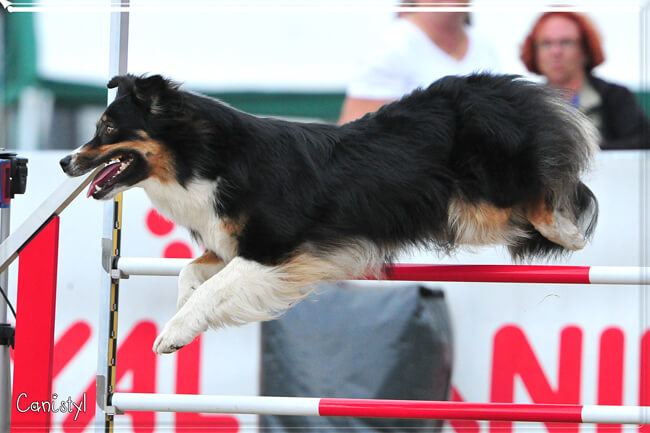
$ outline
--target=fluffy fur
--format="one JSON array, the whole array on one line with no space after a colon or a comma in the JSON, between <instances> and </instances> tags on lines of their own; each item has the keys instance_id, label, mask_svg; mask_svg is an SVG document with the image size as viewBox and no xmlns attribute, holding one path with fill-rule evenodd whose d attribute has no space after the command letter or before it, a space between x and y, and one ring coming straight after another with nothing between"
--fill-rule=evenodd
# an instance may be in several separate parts
<instances>
[{"instance_id":1,"label":"fluffy fur","mask_svg":"<svg viewBox=\"0 0 650 433\"><path fill-rule=\"evenodd\" d=\"M158 75L148 77L120 76L109 81L108 88L118 87L117 97L98 122L96 137L60 162L66 173L75 177L107 163L92 183L89 195L106 200L133 186L143 187L160 213L186 227L208 251L185 268L179 277L179 309L153 345L157 353L174 352L207 328L272 319L305 296L315 283L325 280L351 278L380 271L382 264L411 246L425 246L447 252L460 245L504 244L515 258L548 257L584 247L597 219L597 199L579 179L599 146L596 130L587 119L548 89L513 76L478 75L447 77L343 126L312 123L297 123L248 115L211 98L180 90L178 85Z\"/></svg>"}]
</instances>

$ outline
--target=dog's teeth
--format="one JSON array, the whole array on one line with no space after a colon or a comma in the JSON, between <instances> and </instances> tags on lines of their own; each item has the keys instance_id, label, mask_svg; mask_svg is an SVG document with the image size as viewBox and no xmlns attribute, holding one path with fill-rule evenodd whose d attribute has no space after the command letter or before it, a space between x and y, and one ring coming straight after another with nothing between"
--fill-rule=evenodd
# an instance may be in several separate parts
<instances>
[{"instance_id":1,"label":"dog's teeth","mask_svg":"<svg viewBox=\"0 0 650 433\"><path fill-rule=\"evenodd\" d=\"M101 191L102 188L97 185L95 185L95 192L97 192Z\"/></svg>"}]
</instances>

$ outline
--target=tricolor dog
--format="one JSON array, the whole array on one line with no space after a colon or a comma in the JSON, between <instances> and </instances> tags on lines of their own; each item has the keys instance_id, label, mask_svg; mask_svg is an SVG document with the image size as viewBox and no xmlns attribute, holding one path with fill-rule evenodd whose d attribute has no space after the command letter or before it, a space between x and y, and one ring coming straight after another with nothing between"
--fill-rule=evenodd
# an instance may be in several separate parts
<instances>
[{"instance_id":1,"label":"tricolor dog","mask_svg":"<svg viewBox=\"0 0 650 433\"><path fill-rule=\"evenodd\" d=\"M66 174L77 177L103 165L103 170L93 179L88 194L96 199L109 199L133 186L143 188L160 214L187 228L207 251L184 268L179 276L178 311L166 325L152 347L158 354L176 351L206 329L272 319L306 296L317 282L358 277L380 272L382 265L413 246L426 246L446 253L461 245L504 244L515 259L555 256L584 247L598 216L596 198L580 179L598 148L599 137L592 123L549 89L514 76L479 74L462 77L449 76L343 126L315 123L300 123L249 115L212 98L181 90L179 85L160 76L117 76L108 83L108 88L117 88L117 96L98 121L94 138L60 162Z\"/></svg>"}]
</instances>

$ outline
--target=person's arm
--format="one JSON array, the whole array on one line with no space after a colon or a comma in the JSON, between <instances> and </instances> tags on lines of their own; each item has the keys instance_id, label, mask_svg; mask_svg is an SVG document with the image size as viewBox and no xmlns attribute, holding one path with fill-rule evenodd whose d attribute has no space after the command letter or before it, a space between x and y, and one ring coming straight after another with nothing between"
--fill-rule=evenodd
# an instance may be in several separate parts
<instances>
[{"instance_id":1,"label":"person's arm","mask_svg":"<svg viewBox=\"0 0 650 433\"><path fill-rule=\"evenodd\" d=\"M351 76L346 88L346 94L343 103L338 123L343 124L357 119L370 112L374 112L387 102L398 99L413 88L412 65L413 50L409 45L410 39L404 29L411 29L411 24L406 27L396 22L368 52L363 55L357 69Z\"/></svg>"},{"instance_id":2,"label":"person's arm","mask_svg":"<svg viewBox=\"0 0 650 433\"><path fill-rule=\"evenodd\" d=\"M342 108L340 117L338 121L339 124L343 124L362 117L365 113L374 112L390 100L366 99L346 96Z\"/></svg>"}]
</instances>

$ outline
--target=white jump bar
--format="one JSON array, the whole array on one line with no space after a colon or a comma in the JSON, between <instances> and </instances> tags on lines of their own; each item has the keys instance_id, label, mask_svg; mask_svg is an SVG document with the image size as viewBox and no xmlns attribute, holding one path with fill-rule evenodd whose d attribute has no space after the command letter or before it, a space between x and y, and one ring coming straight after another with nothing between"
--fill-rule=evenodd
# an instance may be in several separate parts
<instances>
[{"instance_id":1,"label":"white jump bar","mask_svg":"<svg viewBox=\"0 0 650 433\"><path fill-rule=\"evenodd\" d=\"M190 259L156 258L122 257L118 258L117 269L123 274L129 276L136 275L159 276L178 276L182 268L192 260Z\"/></svg>"},{"instance_id":2,"label":"white jump bar","mask_svg":"<svg viewBox=\"0 0 650 433\"><path fill-rule=\"evenodd\" d=\"M570 284L602 284L645 285L650 284L650 267L620 266L548 266L526 265L436 265L394 264L386 274L385 279L389 280L410 281L443 281L476 282ZM139 275L177 276L182 268L192 260L188 259L174 259L123 257L118 260L117 268L123 276Z\"/></svg>"},{"instance_id":3,"label":"white jump bar","mask_svg":"<svg viewBox=\"0 0 650 433\"><path fill-rule=\"evenodd\" d=\"M319 398L268 397L250 396L195 395L183 394L124 393L115 393L112 397L112 406L121 412L126 411L186 412L205 413L250 414L318 416Z\"/></svg>"}]
</instances>

